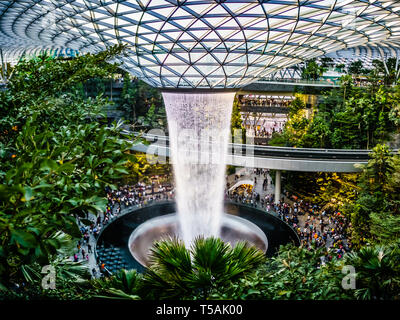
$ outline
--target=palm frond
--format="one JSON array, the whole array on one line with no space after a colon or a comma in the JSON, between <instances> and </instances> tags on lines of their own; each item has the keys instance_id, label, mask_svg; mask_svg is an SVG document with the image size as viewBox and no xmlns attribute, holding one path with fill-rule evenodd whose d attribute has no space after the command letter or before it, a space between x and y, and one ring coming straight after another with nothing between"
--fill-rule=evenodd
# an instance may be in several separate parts
<instances>
[{"instance_id":1,"label":"palm frond","mask_svg":"<svg viewBox=\"0 0 400 320\"><path fill-rule=\"evenodd\" d=\"M31 265L23 265L19 268L21 268L21 272L23 276L28 283L33 283L38 280L42 277L39 270L39 265L37 264L33 264Z\"/></svg>"},{"instance_id":2,"label":"palm frond","mask_svg":"<svg viewBox=\"0 0 400 320\"><path fill-rule=\"evenodd\" d=\"M112 288L105 291L111 295L109 296L99 295L94 297L108 299L116 299L121 300L119 299L134 300L140 300L140 297L137 295L133 295L125 293L124 291L119 289Z\"/></svg>"},{"instance_id":3,"label":"palm frond","mask_svg":"<svg viewBox=\"0 0 400 320\"><path fill-rule=\"evenodd\" d=\"M173 274L181 274L190 273L192 267L191 263L190 252L186 248L183 242L175 238L171 238L173 239L155 242L151 250L149 258L149 262L153 270L157 270L162 273Z\"/></svg>"},{"instance_id":4,"label":"palm frond","mask_svg":"<svg viewBox=\"0 0 400 320\"><path fill-rule=\"evenodd\" d=\"M216 277L226 272L226 267L229 263L230 255L229 256L230 249L230 245L224 242L218 238L212 237L204 239L203 237L199 237L195 239L192 245L191 251L193 256L193 266L196 270L201 271L212 274Z\"/></svg>"},{"instance_id":5,"label":"palm frond","mask_svg":"<svg viewBox=\"0 0 400 320\"><path fill-rule=\"evenodd\" d=\"M67 258L58 258L51 263L55 267L56 271L56 277L65 280L71 280L77 282L84 282L91 278L90 277L89 267L86 261L73 262Z\"/></svg>"}]
</instances>

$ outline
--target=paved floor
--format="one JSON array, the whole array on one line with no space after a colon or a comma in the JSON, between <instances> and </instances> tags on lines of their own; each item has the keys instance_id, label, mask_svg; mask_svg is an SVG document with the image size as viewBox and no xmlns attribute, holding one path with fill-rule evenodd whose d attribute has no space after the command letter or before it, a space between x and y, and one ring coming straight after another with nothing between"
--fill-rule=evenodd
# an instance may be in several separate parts
<instances>
[{"instance_id":1,"label":"paved floor","mask_svg":"<svg viewBox=\"0 0 400 320\"><path fill-rule=\"evenodd\" d=\"M82 258L81 250L84 249L86 253L88 253L89 259L87 262L90 273L91 272L92 276L97 277L100 275L99 268L97 264L94 252L96 244L96 240L94 234L91 232L89 232L89 244L91 245L92 251L90 254L88 251L88 246L84 244L83 245L83 240L81 240L81 248L79 252L77 248L76 251L79 261L85 260L87 260ZM94 224L97 218L97 217L92 214L90 214L89 219L90 220L91 220ZM84 226L83 224L78 223L80 228ZM74 257L72 255L71 260L74 260ZM95 269L95 273L92 272L93 269ZM100 214L103 215L103 213Z\"/></svg>"},{"instance_id":2,"label":"paved floor","mask_svg":"<svg viewBox=\"0 0 400 320\"><path fill-rule=\"evenodd\" d=\"M253 181L253 185L254 191L258 193L258 195L259 193L261 198L265 198L265 196L272 194L274 194L274 186L272 183L271 175L267 174L266 177L262 174L261 175L257 175L254 173L254 169L248 168L242 168L239 170L234 174L230 175L227 177L227 181L230 185L231 186L238 182L246 180L250 180ZM267 179L268 183L266 190L263 190L263 184L265 177ZM235 175L239 176L239 180L235 180ZM256 183L254 186L254 178L256 178Z\"/></svg>"}]
</instances>

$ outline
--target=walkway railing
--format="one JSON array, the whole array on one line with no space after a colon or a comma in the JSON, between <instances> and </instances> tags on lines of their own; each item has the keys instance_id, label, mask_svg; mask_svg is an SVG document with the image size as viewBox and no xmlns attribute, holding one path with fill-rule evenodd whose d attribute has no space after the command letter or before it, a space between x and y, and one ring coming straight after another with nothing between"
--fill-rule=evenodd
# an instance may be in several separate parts
<instances>
[{"instance_id":1,"label":"walkway railing","mask_svg":"<svg viewBox=\"0 0 400 320\"><path fill-rule=\"evenodd\" d=\"M340 85L338 81L316 80L294 79L271 79L263 78L256 82L258 83L262 83L281 84L286 84L310 86L323 86L340 87Z\"/></svg>"},{"instance_id":2,"label":"walkway railing","mask_svg":"<svg viewBox=\"0 0 400 320\"><path fill-rule=\"evenodd\" d=\"M264 106L260 104L258 105L250 105L246 104L244 105L240 105L240 111L243 112L252 112L269 113L288 114L289 112L289 108L287 107L278 107Z\"/></svg>"},{"instance_id":3,"label":"walkway railing","mask_svg":"<svg viewBox=\"0 0 400 320\"><path fill-rule=\"evenodd\" d=\"M253 156L284 158L305 159L323 159L335 161L338 160L347 160L351 161L364 160L368 161L371 150L355 149L333 149L311 148L278 147L274 146L263 146L246 144L228 143L228 153L244 155L250 150L254 150ZM149 134L142 134L141 137L151 143L155 143L161 147L169 147L169 137L165 136ZM138 137L141 134L137 133ZM394 150L396 153L398 150Z\"/></svg>"}]
</instances>

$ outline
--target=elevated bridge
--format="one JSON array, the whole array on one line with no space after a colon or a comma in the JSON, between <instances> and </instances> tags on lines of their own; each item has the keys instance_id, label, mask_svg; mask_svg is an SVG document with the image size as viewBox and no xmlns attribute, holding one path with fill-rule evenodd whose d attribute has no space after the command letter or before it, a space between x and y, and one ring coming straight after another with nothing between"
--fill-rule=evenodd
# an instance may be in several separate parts
<instances>
[{"instance_id":1,"label":"elevated bridge","mask_svg":"<svg viewBox=\"0 0 400 320\"><path fill-rule=\"evenodd\" d=\"M227 164L236 166L266 168L276 170L281 170L311 172L357 172L361 170L357 165L368 163L370 150L332 149L300 148L282 147L262 146L247 144L243 144L229 143L227 153ZM169 144L169 140L167 136L148 134L143 134L142 138L148 142L148 144L140 143L133 147L134 151L147 152L151 146L151 152L158 156L168 158L170 155Z\"/></svg>"}]
</instances>

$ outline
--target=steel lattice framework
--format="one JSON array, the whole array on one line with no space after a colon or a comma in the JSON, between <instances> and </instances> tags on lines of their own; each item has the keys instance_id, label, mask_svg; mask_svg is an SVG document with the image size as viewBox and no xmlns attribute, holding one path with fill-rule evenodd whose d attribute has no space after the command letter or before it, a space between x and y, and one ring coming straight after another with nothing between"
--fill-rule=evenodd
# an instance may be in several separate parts
<instances>
[{"instance_id":1,"label":"steel lattice framework","mask_svg":"<svg viewBox=\"0 0 400 320\"><path fill-rule=\"evenodd\" d=\"M284 68L314 57L318 57L337 50L372 44L399 46L400 40L400 1L379 0L182 0L0 0L0 47L8 60L16 59L23 52L34 53L41 49L74 50L81 52L97 52L113 44L124 43L130 46L127 55L118 59L126 70L156 87L203 88L237 88Z\"/></svg>"}]
</instances>

